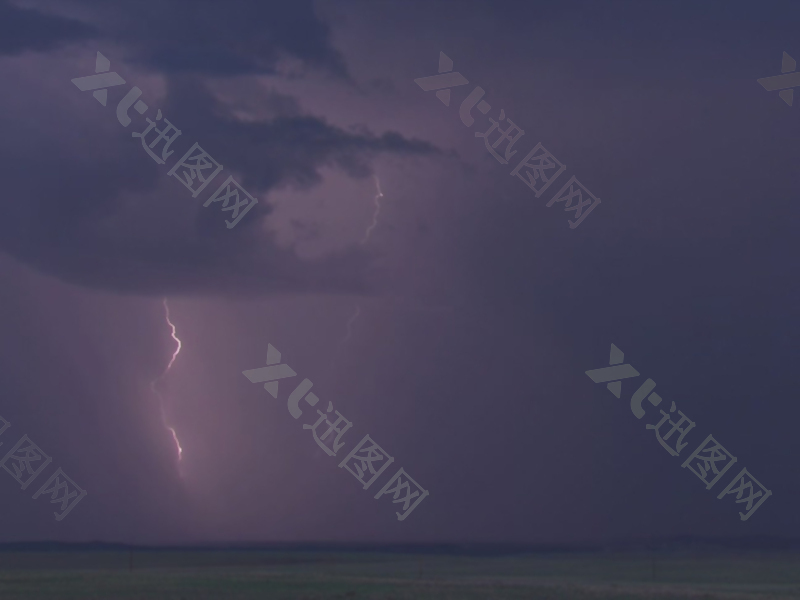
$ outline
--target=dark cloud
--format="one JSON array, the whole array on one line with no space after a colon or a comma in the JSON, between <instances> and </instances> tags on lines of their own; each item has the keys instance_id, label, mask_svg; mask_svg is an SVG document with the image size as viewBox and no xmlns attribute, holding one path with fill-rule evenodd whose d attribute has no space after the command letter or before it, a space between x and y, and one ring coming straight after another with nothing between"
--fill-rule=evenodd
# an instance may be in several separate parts
<instances>
[{"instance_id":1,"label":"dark cloud","mask_svg":"<svg viewBox=\"0 0 800 600\"><path fill-rule=\"evenodd\" d=\"M69 125L46 122L33 114L52 113L46 98L27 106L32 118L7 114L6 143L0 151L1 171L8 196L23 199L9 206L9 220L0 226L0 245L16 257L50 273L81 284L148 293L187 291L303 291L318 290L364 292L371 258L357 247L315 261L299 260L292 251L278 248L258 224L272 211L268 202L260 202L234 230L226 230L218 211L189 203L190 194L145 154L138 139L130 140L131 131L144 130L144 118L110 136L98 128L102 119L115 121L112 110L130 86L111 88L105 110L87 92L81 100L88 105L80 117L61 116ZM164 115L183 132L172 147L179 157L195 140L226 168L204 193L208 197L231 171L239 173L239 184L255 195L287 186L310 188L321 183L320 168L336 168L357 179L371 175L370 162L380 155L411 156L437 156L443 153L428 142L405 138L394 131L377 135L362 127L346 130L326 122L325 118L302 113L296 100L284 94L253 90L266 101L258 110L273 115L260 121L242 121L232 114L239 107L222 104L209 90L206 80L198 75L171 74L166 77L167 95L160 107ZM136 226L125 222L131 198L152 210L151 222L130 237L117 235L114 228L129 229ZM25 165L35 160L47 177L36 178L20 177ZM67 127L69 140L52 141L52 129ZM178 227L154 225L159 221L184 224ZM126 67L113 59L113 69Z\"/></svg>"},{"instance_id":2,"label":"dark cloud","mask_svg":"<svg viewBox=\"0 0 800 600\"><path fill-rule=\"evenodd\" d=\"M131 54L125 59L143 64L158 72L203 74L214 76L232 76L250 74L275 74L280 60L289 58L299 60L305 67L324 70L340 78L348 78L347 68L341 55L332 45L330 27L316 15L312 0L254 3L244 0L234 0L221 3L210 0L181 0L166 3L159 0L108 2L101 0L81 0L79 4L91 9L107 37L125 45Z\"/></svg>"},{"instance_id":3,"label":"dark cloud","mask_svg":"<svg viewBox=\"0 0 800 600\"><path fill-rule=\"evenodd\" d=\"M213 139L214 148L235 168L242 171L247 179L242 185L249 185L261 191L288 184L310 186L320 182L319 169L324 166L338 167L352 177L366 177L373 173L368 163L382 153L399 156L443 156L444 152L428 142L415 139L408 139L396 132L375 135L365 128L354 128L350 131L328 124L325 119L317 116L296 114L294 105L287 105L288 115L280 114L266 122L244 122L237 119L209 93L200 79L193 77L171 77L169 81L169 93L165 110L180 116L182 127L188 130L201 131L204 139ZM271 107L282 109L286 103L276 104L276 95L271 95Z\"/></svg>"},{"instance_id":4,"label":"dark cloud","mask_svg":"<svg viewBox=\"0 0 800 600\"><path fill-rule=\"evenodd\" d=\"M27 51L46 52L70 42L89 39L98 37L99 32L95 27L76 20L45 14L34 9L19 8L13 5L7 0L0 0L0 55L15 56Z\"/></svg>"}]
</instances>

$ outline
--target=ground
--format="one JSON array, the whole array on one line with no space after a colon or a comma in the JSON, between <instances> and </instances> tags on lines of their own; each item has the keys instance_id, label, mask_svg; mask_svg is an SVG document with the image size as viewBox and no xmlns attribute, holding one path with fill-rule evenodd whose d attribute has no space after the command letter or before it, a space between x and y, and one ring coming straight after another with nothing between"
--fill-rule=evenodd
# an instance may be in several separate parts
<instances>
[{"instance_id":1,"label":"ground","mask_svg":"<svg viewBox=\"0 0 800 600\"><path fill-rule=\"evenodd\" d=\"M321 600L326 599L359 600L556 600L633 599L800 598L800 555L792 554L673 553L669 554L578 554L522 555L490 558L454 556L364 553L234 552L105 552L82 553L0 552L0 600L46 600L63 599L86 600Z\"/></svg>"}]
</instances>

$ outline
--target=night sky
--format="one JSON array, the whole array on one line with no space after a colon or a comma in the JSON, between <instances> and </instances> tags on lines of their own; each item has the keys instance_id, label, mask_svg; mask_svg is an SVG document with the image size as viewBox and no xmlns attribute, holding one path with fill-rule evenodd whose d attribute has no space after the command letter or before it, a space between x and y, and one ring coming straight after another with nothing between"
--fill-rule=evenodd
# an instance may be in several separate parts
<instances>
[{"instance_id":1,"label":"night sky","mask_svg":"<svg viewBox=\"0 0 800 600\"><path fill-rule=\"evenodd\" d=\"M783 53L800 60L800 5L796 2L416 2L0 0L0 140L3 217L0 221L0 415L12 424L0 437L0 459L24 433L54 460L26 490L0 469L0 501L6 510L0 541L42 540L162 543L303 541L584 543L634 537L800 535L797 375L800 98L791 106L756 80L780 74ZM396 460L367 491L339 462L367 433ZM710 490L682 463L711 433L738 461ZM196 198L169 170L195 141L224 168ZM567 167L539 197L510 171L539 142ZM56 522L48 495L31 497L58 467L88 493L63 521ZM716 497L743 467L773 493L744 523L734 495ZM136 137L158 111L181 131L165 164L156 164ZM673 403L695 423L679 456L669 455L650 428ZM401 466L429 495L401 522L391 496L373 497ZM307 429L330 404L352 423L335 458L323 452ZM202 206L229 175L259 202L230 230L220 202ZM502 111L522 132L506 165L490 154L482 137ZM547 204L573 176L601 202L575 229L565 202ZM623 381L620 399L585 374L608 365L613 343L640 375ZM241 372L266 366L270 344L297 375L280 381L277 400ZM105 107L71 80L95 74L98 50L126 83L108 88ZM413 80L438 74L442 51L469 83L451 88L448 106ZM320 401L295 421L287 409L287 396L307 377ZM629 397L649 377L663 402L636 419ZM119 124L115 108L134 85L149 108L143 116L131 107L129 127ZM463 124L458 109L478 85L490 110L472 109L473 126ZM171 335L164 299L182 349Z\"/></svg>"}]
</instances>

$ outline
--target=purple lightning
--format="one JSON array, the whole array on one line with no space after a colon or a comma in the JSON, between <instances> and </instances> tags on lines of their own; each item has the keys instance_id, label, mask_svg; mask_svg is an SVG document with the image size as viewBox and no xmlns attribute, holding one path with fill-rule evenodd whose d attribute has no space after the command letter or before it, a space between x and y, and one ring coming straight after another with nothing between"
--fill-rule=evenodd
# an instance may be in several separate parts
<instances>
[{"instance_id":1,"label":"purple lightning","mask_svg":"<svg viewBox=\"0 0 800 600\"><path fill-rule=\"evenodd\" d=\"M339 343L337 347L337 351L332 358L329 369L332 370L334 367L343 347L352 336L352 326L361 314L361 308L358 304L354 313L347 323L347 330L345 335Z\"/></svg>"},{"instance_id":2,"label":"purple lightning","mask_svg":"<svg viewBox=\"0 0 800 600\"><path fill-rule=\"evenodd\" d=\"M369 239L371 233L377 225L381 207L380 200L384 195L381 190L380 186L380 182L377 175L373 175L376 188L376 194L373 200L375 208L372 219L372 221L365 231L364 236L360 243L365 244ZM347 323L347 329L345 337L339 343L338 347L340 351L345 344L352 336L352 327L354 323L360 315L361 311L361 307L357 305L355 312ZM336 359L336 354L331 363L331 369L334 366Z\"/></svg>"},{"instance_id":3,"label":"purple lightning","mask_svg":"<svg viewBox=\"0 0 800 600\"><path fill-rule=\"evenodd\" d=\"M352 326L357 319L360 315L361 311L361 307L357 304L356 311L350 319L347 324L347 331L346 335L339 344L340 349L352 336Z\"/></svg>"},{"instance_id":4,"label":"purple lightning","mask_svg":"<svg viewBox=\"0 0 800 600\"><path fill-rule=\"evenodd\" d=\"M165 311L166 321L171 329L171 337L178 344L167 366L160 376L151 382L151 389L158 397L160 401L160 407L163 425L170 431L176 446L178 454L178 461L180 462L183 451L178 439L175 429L167 424L164 399L158 391L156 387L157 383L163 379L167 375L181 350L182 344L180 340L176 335L176 328L170 319L170 314L167 299L163 298L163 304Z\"/></svg>"},{"instance_id":5,"label":"purple lightning","mask_svg":"<svg viewBox=\"0 0 800 600\"><path fill-rule=\"evenodd\" d=\"M375 212L374 210L372 221L365 231L364 237L360 243L363 244L367 242L372 231L377 225L379 213L381 208L380 199L384 196L381 190L379 180L377 175L373 175L377 193L374 198Z\"/></svg>"},{"instance_id":6,"label":"purple lightning","mask_svg":"<svg viewBox=\"0 0 800 600\"><path fill-rule=\"evenodd\" d=\"M362 310L360 305L356 305L355 311L347 322L345 335L338 344L337 351L334 355L330 365L331 371L334 367L338 358L342 353L342 351L347 342L352 338L353 332L353 326L360 316ZM404 307L399 305L387 305L382 308L392 311L397 310L403 310L411 312L437 312L444 311L453 313L455 309L451 306L412 306ZM376 305L372 308L380 308L382 307ZM401 302L406 299L400 298Z\"/></svg>"}]
</instances>

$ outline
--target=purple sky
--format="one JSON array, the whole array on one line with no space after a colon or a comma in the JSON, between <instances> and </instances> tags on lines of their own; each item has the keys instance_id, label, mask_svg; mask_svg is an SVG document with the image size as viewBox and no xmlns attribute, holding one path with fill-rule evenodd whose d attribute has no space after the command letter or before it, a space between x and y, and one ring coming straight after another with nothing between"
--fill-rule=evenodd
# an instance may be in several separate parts
<instances>
[{"instance_id":1,"label":"purple sky","mask_svg":"<svg viewBox=\"0 0 800 600\"><path fill-rule=\"evenodd\" d=\"M0 541L52 539L161 543L208 541L496 541L568 543L650 535L800 535L797 421L797 279L800 106L790 107L755 81L779 73L783 51L800 59L800 4L788 2L341 2L0 0L0 145L5 217L0 223L2 416L13 424L0 438L3 455L25 432L54 459L26 492L3 470L0 497L9 514ZM511 166L540 141L568 168L539 199L490 154L474 132L485 132L501 110L524 131ZM354 423L337 458L326 456L302 425L317 420L314 408L295 421L285 399L303 377L313 380L315 393ZM396 458L380 480L367 491L337 463L367 433ZM226 168L197 198L166 171L196 141ZM681 463L711 433L739 460L711 491ZM50 503L30 496L58 466L89 493L63 522L54 521ZM231 174L260 202L233 230L226 229L219 203L204 209L203 201ZM647 428L672 401L696 423L679 458L668 455ZM166 165L156 165L135 137L159 108L182 132ZM400 466L431 493L403 523L388 497L372 497ZM743 466L774 493L746 523L732 497L715 497ZM572 175L603 201L574 231L562 204L546 204ZM624 383L621 400L588 378L584 371L607 366L611 342L642 375ZM265 365L269 343L298 374L281 384L277 401L241 373ZM70 80L93 74L98 50L127 83L109 90L105 108ZM436 73L441 50L470 84L453 88L449 108L413 80ZM665 402L638 421L629 411L629 395L649 376ZM134 84L151 109L126 128L116 122L115 107ZM467 128L459 119L459 105L478 84L492 108ZM154 395L151 389L175 351L161 300L166 297L182 348ZM362 244L375 212L376 178L383 193L377 224ZM180 462L167 421L184 449Z\"/></svg>"}]
</instances>

